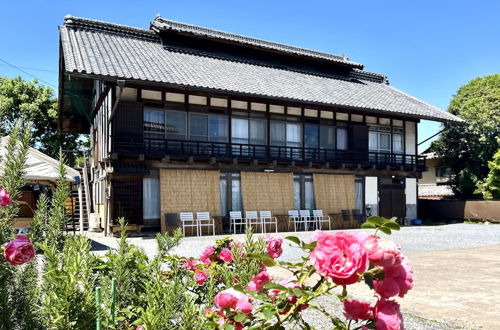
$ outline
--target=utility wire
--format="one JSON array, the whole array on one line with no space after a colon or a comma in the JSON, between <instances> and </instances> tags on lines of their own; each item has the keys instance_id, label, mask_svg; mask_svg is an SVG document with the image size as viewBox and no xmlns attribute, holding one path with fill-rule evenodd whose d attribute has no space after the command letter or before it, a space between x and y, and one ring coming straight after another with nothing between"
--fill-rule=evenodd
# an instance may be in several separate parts
<instances>
[{"instance_id":1,"label":"utility wire","mask_svg":"<svg viewBox=\"0 0 500 330\"><path fill-rule=\"evenodd\" d=\"M28 67L18 66L18 68L25 69L25 70L38 71L46 72L51 73L57 73L55 74L59 73L56 71L43 69L35 68ZM9 66L11 65L5 64L0 64L0 66Z\"/></svg>"}]
</instances>

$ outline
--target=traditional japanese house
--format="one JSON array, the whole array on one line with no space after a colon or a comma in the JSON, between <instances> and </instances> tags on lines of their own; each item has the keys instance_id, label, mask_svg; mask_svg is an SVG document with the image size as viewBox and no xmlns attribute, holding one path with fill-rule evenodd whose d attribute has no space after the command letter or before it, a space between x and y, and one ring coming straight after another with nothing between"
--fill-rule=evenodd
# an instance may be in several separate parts
<instances>
[{"instance_id":1,"label":"traditional japanese house","mask_svg":"<svg viewBox=\"0 0 500 330\"><path fill-rule=\"evenodd\" d=\"M333 217L336 227L356 226L360 216L370 214L416 218L417 181L425 167L425 159L417 154L417 125L420 119L448 122L460 122L458 118L405 93L390 85L386 76L365 71L362 66L349 58L181 23L157 17L144 29L68 16L60 28L59 118L61 132L89 134L92 146L91 159L92 207L101 217L102 226L107 230L121 215L131 223L147 226L172 225L172 215L187 211L209 211L217 220L217 232L227 230L229 210L270 210L280 218L280 230L286 230L288 209L321 209Z\"/></svg>"}]
</instances>

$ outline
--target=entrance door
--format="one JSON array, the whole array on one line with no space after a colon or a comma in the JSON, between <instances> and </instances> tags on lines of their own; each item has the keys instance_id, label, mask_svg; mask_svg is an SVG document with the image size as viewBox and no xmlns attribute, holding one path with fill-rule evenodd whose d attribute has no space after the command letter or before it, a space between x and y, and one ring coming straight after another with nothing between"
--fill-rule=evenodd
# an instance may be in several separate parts
<instances>
[{"instance_id":1,"label":"entrance door","mask_svg":"<svg viewBox=\"0 0 500 330\"><path fill-rule=\"evenodd\" d=\"M404 218L406 213L406 207L405 194L404 190L400 189L380 188L379 193L379 215L387 218L396 217L400 218Z\"/></svg>"}]
</instances>

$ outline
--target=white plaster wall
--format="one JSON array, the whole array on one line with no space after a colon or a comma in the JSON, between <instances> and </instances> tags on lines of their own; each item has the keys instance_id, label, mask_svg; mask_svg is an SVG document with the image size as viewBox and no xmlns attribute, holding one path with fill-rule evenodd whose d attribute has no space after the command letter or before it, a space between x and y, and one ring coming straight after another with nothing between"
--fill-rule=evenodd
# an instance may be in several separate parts
<instances>
[{"instance_id":1,"label":"white plaster wall","mask_svg":"<svg viewBox=\"0 0 500 330\"><path fill-rule=\"evenodd\" d=\"M369 176L365 177L365 207L370 206L372 215L378 215L378 178L376 177L367 177Z\"/></svg>"},{"instance_id":2,"label":"white plaster wall","mask_svg":"<svg viewBox=\"0 0 500 330\"><path fill-rule=\"evenodd\" d=\"M405 124L405 150L406 154L413 155L417 154L416 153L416 123L414 122L406 121Z\"/></svg>"},{"instance_id":3,"label":"white plaster wall","mask_svg":"<svg viewBox=\"0 0 500 330\"><path fill-rule=\"evenodd\" d=\"M417 179L415 178L406 178L406 186L405 190L406 198L406 204L416 204L417 202Z\"/></svg>"}]
</instances>

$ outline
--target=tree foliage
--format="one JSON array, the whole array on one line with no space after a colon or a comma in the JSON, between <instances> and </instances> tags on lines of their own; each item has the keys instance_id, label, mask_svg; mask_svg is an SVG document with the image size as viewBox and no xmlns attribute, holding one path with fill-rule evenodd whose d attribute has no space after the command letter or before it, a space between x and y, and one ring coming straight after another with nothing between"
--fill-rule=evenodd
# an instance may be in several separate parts
<instances>
[{"instance_id":1,"label":"tree foliage","mask_svg":"<svg viewBox=\"0 0 500 330\"><path fill-rule=\"evenodd\" d=\"M493 157L493 160L488 163L488 168L489 166L490 171L487 177L484 182L479 185L478 192L482 193L485 199L500 199L500 147Z\"/></svg>"},{"instance_id":2,"label":"tree foliage","mask_svg":"<svg viewBox=\"0 0 500 330\"><path fill-rule=\"evenodd\" d=\"M451 101L447 111L465 120L465 124L461 125L453 124L444 124L446 130L441 136L439 140L433 143L432 148L442 159L443 163L452 169L453 174L450 182L457 194L462 197L472 197L481 181L485 179L489 172L488 163L499 148L500 124L500 73L487 76L476 78L460 88Z\"/></svg>"},{"instance_id":3,"label":"tree foliage","mask_svg":"<svg viewBox=\"0 0 500 330\"><path fill-rule=\"evenodd\" d=\"M51 88L41 85L35 80L30 81L24 80L20 77L12 78L0 77L0 135L3 136L10 134L14 127L16 120L21 119L26 122L31 122L31 145L50 156L57 158L60 148L71 150L80 149L83 145L83 140L79 139L79 135L63 134L58 132L58 124L57 101Z\"/></svg>"}]
</instances>

